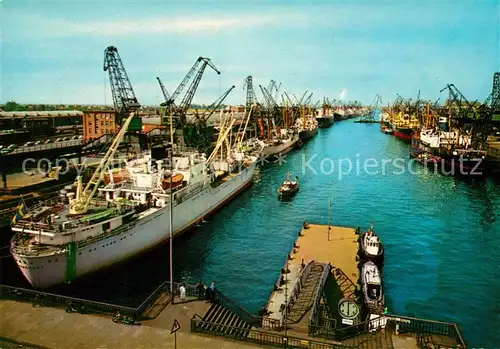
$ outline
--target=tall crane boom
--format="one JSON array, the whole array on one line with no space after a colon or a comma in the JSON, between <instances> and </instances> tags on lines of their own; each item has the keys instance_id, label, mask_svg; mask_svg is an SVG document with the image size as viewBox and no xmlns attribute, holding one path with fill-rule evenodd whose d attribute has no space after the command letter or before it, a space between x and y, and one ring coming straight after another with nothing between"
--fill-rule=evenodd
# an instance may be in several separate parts
<instances>
[{"instance_id":1,"label":"tall crane boom","mask_svg":"<svg viewBox=\"0 0 500 349\"><path fill-rule=\"evenodd\" d=\"M166 104L168 106L173 104L175 99L177 98L191 79L194 74L198 68L199 65L203 58L203 57L200 56L195 62L192 67L179 85L174 92L167 101Z\"/></svg>"},{"instance_id":2,"label":"tall crane boom","mask_svg":"<svg viewBox=\"0 0 500 349\"><path fill-rule=\"evenodd\" d=\"M225 99L235 87L234 85L228 89L224 94L219 97L206 109L209 111L199 116L198 117L199 121L204 125L206 122L213 114L219 107Z\"/></svg>"},{"instance_id":3,"label":"tall crane boom","mask_svg":"<svg viewBox=\"0 0 500 349\"><path fill-rule=\"evenodd\" d=\"M167 91L160 78L161 77L156 77L165 100L164 102L159 105L162 106L166 106L171 97L170 96ZM172 101L171 105L175 106Z\"/></svg>"},{"instance_id":4,"label":"tall crane boom","mask_svg":"<svg viewBox=\"0 0 500 349\"><path fill-rule=\"evenodd\" d=\"M100 184L104 177L105 172L112 160L132 120L136 114L132 112L121 127L121 129L115 137L113 142L85 187L82 191L82 186L81 177L79 178L76 198L72 199L70 202L70 214L84 214L88 211L88 207Z\"/></svg>"},{"instance_id":5,"label":"tall crane boom","mask_svg":"<svg viewBox=\"0 0 500 349\"><path fill-rule=\"evenodd\" d=\"M188 109L191 104L204 72L207 66L210 66L219 76L221 73L212 63L209 58L200 57L198 62L203 62L201 66L198 70L193 81L191 83L184 97L176 111L175 116L179 118L182 126L183 125L187 124L186 115ZM170 100L174 100L174 95L173 95ZM191 74L191 70L190 72L187 74ZM186 79L182 82L184 83Z\"/></svg>"},{"instance_id":6,"label":"tall crane boom","mask_svg":"<svg viewBox=\"0 0 500 349\"><path fill-rule=\"evenodd\" d=\"M122 61L119 55L117 48L113 46L110 46L105 49L103 70L109 72L109 76L113 100L116 111L121 114L130 112L141 107L140 103L136 97L129 79Z\"/></svg>"}]
</instances>

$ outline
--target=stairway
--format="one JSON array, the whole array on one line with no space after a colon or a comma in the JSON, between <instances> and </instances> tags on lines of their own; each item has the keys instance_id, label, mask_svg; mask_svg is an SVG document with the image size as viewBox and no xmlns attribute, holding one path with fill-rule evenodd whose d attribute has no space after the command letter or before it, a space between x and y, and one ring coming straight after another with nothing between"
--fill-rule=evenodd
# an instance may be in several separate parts
<instances>
[{"instance_id":1,"label":"stairway","mask_svg":"<svg viewBox=\"0 0 500 349\"><path fill-rule=\"evenodd\" d=\"M357 288L355 284L352 281L341 269L337 268L331 271L343 295L343 297L350 298L352 298L351 299L355 297L355 292Z\"/></svg>"},{"instance_id":2,"label":"stairway","mask_svg":"<svg viewBox=\"0 0 500 349\"><path fill-rule=\"evenodd\" d=\"M378 332L364 333L359 335L355 337L342 341L344 345L361 349L394 349L392 341L392 336L390 331L376 331Z\"/></svg>"},{"instance_id":3,"label":"stairway","mask_svg":"<svg viewBox=\"0 0 500 349\"><path fill-rule=\"evenodd\" d=\"M217 304L212 304L211 306L204 316L202 321L198 323L198 327L204 332L218 333L228 335L235 337L248 337L252 326L225 307Z\"/></svg>"},{"instance_id":4,"label":"stairway","mask_svg":"<svg viewBox=\"0 0 500 349\"><path fill-rule=\"evenodd\" d=\"M318 263L314 263L308 276L300 292L291 309L288 314L287 319L290 323L296 323L300 322L303 317L309 310L312 306L314 301L314 297L325 265Z\"/></svg>"}]
</instances>

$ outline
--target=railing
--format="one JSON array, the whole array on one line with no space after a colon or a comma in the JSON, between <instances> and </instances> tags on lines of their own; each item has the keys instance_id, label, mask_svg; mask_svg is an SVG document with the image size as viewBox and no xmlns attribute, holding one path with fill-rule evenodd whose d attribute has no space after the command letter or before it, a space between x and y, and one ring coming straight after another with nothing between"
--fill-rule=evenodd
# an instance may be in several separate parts
<instances>
[{"instance_id":1,"label":"railing","mask_svg":"<svg viewBox=\"0 0 500 349\"><path fill-rule=\"evenodd\" d=\"M45 150L57 149L62 148L72 147L84 145L84 140L69 140L67 141L63 141L52 143L42 144L30 146L21 146L14 149L10 152L5 155L19 154L23 153L40 151Z\"/></svg>"},{"instance_id":2,"label":"railing","mask_svg":"<svg viewBox=\"0 0 500 349\"><path fill-rule=\"evenodd\" d=\"M308 264L301 270L292 290L289 295L286 303L288 308L287 311L282 313L282 323L285 323L285 318L288 314L295 301L298 297L303 286L307 279L314 264L314 260L308 262Z\"/></svg>"},{"instance_id":3,"label":"railing","mask_svg":"<svg viewBox=\"0 0 500 349\"><path fill-rule=\"evenodd\" d=\"M415 318L411 317L395 315L386 315L385 317L390 321L392 321L398 324L400 333L407 333L422 334L427 333L441 335L455 339L462 348L466 347L465 341L461 334L460 330L457 324L432 320Z\"/></svg>"},{"instance_id":4,"label":"railing","mask_svg":"<svg viewBox=\"0 0 500 349\"><path fill-rule=\"evenodd\" d=\"M90 312L102 314L112 314L119 312L123 315L127 315L135 317L137 316L137 309L130 307L107 303L94 301L49 293L39 291L8 286L4 285L0 285L0 295L2 298L6 298L18 300L31 301L43 306L79 306L87 312Z\"/></svg>"},{"instance_id":5,"label":"railing","mask_svg":"<svg viewBox=\"0 0 500 349\"><path fill-rule=\"evenodd\" d=\"M299 348L330 349L349 349L354 348L339 344L331 343L292 336L284 337L282 334L274 333L256 329L247 329L203 321L195 316L191 320L191 331L197 333L203 333L246 341L262 345L266 345L280 347L284 347L286 343L286 348ZM241 335L242 332L247 332L249 334Z\"/></svg>"},{"instance_id":6,"label":"railing","mask_svg":"<svg viewBox=\"0 0 500 349\"><path fill-rule=\"evenodd\" d=\"M315 326L313 325L318 325L319 321L318 316L318 312L321 299L322 290L327 278L330 273L331 269L331 263L327 263L324 268L317 288L315 294L313 306L311 312L309 324Z\"/></svg>"},{"instance_id":7,"label":"railing","mask_svg":"<svg viewBox=\"0 0 500 349\"><path fill-rule=\"evenodd\" d=\"M358 324L342 328L333 328L330 326L309 325L309 334L340 341L357 336L361 334L376 330L384 326L388 326L390 322L396 323L400 334L410 333L416 335L421 345L428 344L430 340L425 340L425 338L430 338L429 334L434 334L446 336L455 340L460 347L466 349L466 344L461 334L457 324L425 319L421 319L396 315L381 315L381 316L362 322Z\"/></svg>"}]
</instances>

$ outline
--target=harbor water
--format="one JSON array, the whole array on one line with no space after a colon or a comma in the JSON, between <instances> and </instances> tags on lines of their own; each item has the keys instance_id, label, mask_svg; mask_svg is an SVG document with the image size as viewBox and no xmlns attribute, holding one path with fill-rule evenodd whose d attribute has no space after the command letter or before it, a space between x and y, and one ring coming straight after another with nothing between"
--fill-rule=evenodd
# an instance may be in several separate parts
<instances>
[{"instance_id":1,"label":"harbor water","mask_svg":"<svg viewBox=\"0 0 500 349\"><path fill-rule=\"evenodd\" d=\"M385 246L386 255L383 276L389 313L454 322L459 324L470 347L494 348L500 341L500 303L497 298L500 291L500 253L500 184L486 179L461 179L430 172L416 164L409 163L409 145L379 131L377 124L357 124L348 120L334 124L330 129L321 129L318 135L301 149L287 154L280 163L266 164L258 169L253 186L194 231L174 241L174 271L176 280L195 283L199 278L206 282L216 281L218 289L249 311L255 312L264 305L304 221L345 226L368 226L373 223ZM169 278L169 251L166 245L144 255L68 285L59 286L51 291L99 300L135 305L162 281ZM278 201L276 192L287 172L299 177L300 191L291 202ZM28 287L11 258L2 258L2 283ZM5 246L7 232L2 232L2 245ZM2 257L8 254L8 249L2 248Z\"/></svg>"}]
</instances>

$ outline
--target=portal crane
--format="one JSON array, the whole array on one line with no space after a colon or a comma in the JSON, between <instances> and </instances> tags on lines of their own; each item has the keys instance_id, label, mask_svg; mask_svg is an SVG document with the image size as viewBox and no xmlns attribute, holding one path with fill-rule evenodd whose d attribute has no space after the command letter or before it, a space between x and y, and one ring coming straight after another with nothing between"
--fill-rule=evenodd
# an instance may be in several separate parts
<instances>
[{"instance_id":1,"label":"portal crane","mask_svg":"<svg viewBox=\"0 0 500 349\"><path fill-rule=\"evenodd\" d=\"M118 116L122 116L141 107L140 103L136 97L122 61L119 55L117 48L113 46L108 46L104 52L104 61L103 70L108 71L114 105L115 109L117 112ZM121 118L118 118L118 122L121 123Z\"/></svg>"},{"instance_id":2,"label":"portal crane","mask_svg":"<svg viewBox=\"0 0 500 349\"><path fill-rule=\"evenodd\" d=\"M171 105L175 99L180 93L183 89L186 84L187 84L198 67L201 62L201 66L196 73L196 74L178 108L176 108L173 115L179 120L180 124L179 126L181 127L187 124L186 115L187 111L189 108L194 97L194 95L198 87L204 72L207 66L209 66L219 75L221 74L219 70L212 63L209 58L199 57L193 66L179 86L169 100L167 105Z\"/></svg>"},{"instance_id":3,"label":"portal crane","mask_svg":"<svg viewBox=\"0 0 500 349\"><path fill-rule=\"evenodd\" d=\"M498 113L500 112L500 72L495 72L493 78L493 83L490 101L490 106L493 112Z\"/></svg>"},{"instance_id":4,"label":"portal crane","mask_svg":"<svg viewBox=\"0 0 500 349\"><path fill-rule=\"evenodd\" d=\"M251 75L250 75L245 78L244 83L243 89L246 90L246 106L247 110L250 110L251 106L258 103L257 97L254 90L253 85L253 79Z\"/></svg>"}]
</instances>

